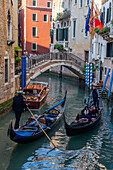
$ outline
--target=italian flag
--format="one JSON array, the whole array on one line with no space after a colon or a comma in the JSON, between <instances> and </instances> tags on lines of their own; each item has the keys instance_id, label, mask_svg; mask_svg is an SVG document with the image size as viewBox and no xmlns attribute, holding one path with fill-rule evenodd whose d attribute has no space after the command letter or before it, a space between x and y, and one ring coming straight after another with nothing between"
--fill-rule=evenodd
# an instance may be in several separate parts
<instances>
[{"instance_id":1,"label":"italian flag","mask_svg":"<svg viewBox=\"0 0 113 170\"><path fill-rule=\"evenodd\" d=\"M97 18L93 19L95 20L95 28L97 28L101 30L102 30L103 26L99 19Z\"/></svg>"}]
</instances>

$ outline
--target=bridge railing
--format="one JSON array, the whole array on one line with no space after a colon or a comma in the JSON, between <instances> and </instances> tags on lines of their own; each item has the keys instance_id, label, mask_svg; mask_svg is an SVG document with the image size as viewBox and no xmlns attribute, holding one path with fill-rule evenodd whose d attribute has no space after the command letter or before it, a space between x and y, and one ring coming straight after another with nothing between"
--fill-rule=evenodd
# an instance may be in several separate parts
<instances>
[{"instance_id":1,"label":"bridge railing","mask_svg":"<svg viewBox=\"0 0 113 170\"><path fill-rule=\"evenodd\" d=\"M28 67L31 68L32 68L36 66L51 60L51 61L54 60L58 60L69 61L76 64L77 65L82 68L83 68L85 63L84 60L81 59L75 55L71 53L66 53L66 52L64 53L60 52L58 53L50 53L38 55L31 56L30 60L29 58Z\"/></svg>"}]
</instances>

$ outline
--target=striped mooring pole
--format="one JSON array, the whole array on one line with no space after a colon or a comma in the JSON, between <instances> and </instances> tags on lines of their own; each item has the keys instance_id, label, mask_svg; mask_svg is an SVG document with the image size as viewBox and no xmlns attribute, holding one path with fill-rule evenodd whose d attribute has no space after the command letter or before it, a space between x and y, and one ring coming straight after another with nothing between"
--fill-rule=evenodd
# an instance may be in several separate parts
<instances>
[{"instance_id":1,"label":"striped mooring pole","mask_svg":"<svg viewBox=\"0 0 113 170\"><path fill-rule=\"evenodd\" d=\"M86 84L89 88L89 63L86 63Z\"/></svg>"},{"instance_id":2,"label":"striped mooring pole","mask_svg":"<svg viewBox=\"0 0 113 170\"><path fill-rule=\"evenodd\" d=\"M85 83L87 86L87 68L88 66L86 61L86 72Z\"/></svg>"},{"instance_id":3,"label":"striped mooring pole","mask_svg":"<svg viewBox=\"0 0 113 170\"><path fill-rule=\"evenodd\" d=\"M90 91L92 88L92 63L90 63Z\"/></svg>"}]
</instances>

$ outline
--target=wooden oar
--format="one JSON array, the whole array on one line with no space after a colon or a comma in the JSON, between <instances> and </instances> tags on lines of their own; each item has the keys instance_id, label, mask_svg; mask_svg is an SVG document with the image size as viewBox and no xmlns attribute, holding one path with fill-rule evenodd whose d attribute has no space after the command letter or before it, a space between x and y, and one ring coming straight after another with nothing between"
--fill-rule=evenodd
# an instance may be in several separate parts
<instances>
[{"instance_id":1,"label":"wooden oar","mask_svg":"<svg viewBox=\"0 0 113 170\"><path fill-rule=\"evenodd\" d=\"M37 123L44 133L49 140L52 144L54 147L55 149L56 147L55 145L50 138L41 126L40 124L35 117L29 108L30 107L27 107L29 111Z\"/></svg>"}]
</instances>

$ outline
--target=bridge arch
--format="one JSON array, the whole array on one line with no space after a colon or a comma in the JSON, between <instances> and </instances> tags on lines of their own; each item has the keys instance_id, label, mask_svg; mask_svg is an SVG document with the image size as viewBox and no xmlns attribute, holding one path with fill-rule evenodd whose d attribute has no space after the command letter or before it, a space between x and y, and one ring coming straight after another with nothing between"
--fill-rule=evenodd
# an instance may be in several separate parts
<instances>
[{"instance_id":1,"label":"bridge arch","mask_svg":"<svg viewBox=\"0 0 113 170\"><path fill-rule=\"evenodd\" d=\"M85 78L83 73L82 70L84 66L85 62L76 56L70 53L53 53L49 54L41 55L31 57L29 61L29 69L31 73L31 78L33 79L42 73L54 67L59 66L63 66L71 71L79 77L83 79Z\"/></svg>"}]
</instances>

